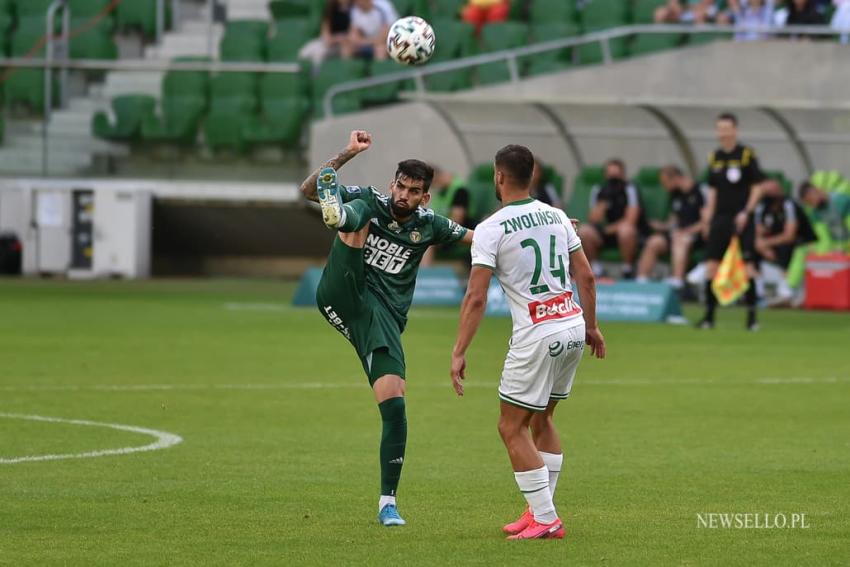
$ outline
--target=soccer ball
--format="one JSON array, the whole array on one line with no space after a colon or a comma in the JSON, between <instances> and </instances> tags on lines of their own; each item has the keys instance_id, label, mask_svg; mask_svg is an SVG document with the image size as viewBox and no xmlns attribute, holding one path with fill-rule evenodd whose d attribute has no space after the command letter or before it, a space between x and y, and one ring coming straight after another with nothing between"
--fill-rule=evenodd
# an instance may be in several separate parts
<instances>
[{"instance_id":1,"label":"soccer ball","mask_svg":"<svg viewBox=\"0 0 850 567\"><path fill-rule=\"evenodd\" d=\"M420 65L426 63L434 53L435 45L435 34L430 24L422 18L411 16L397 20L390 28L387 40L388 53L396 62L407 65Z\"/></svg>"}]
</instances>

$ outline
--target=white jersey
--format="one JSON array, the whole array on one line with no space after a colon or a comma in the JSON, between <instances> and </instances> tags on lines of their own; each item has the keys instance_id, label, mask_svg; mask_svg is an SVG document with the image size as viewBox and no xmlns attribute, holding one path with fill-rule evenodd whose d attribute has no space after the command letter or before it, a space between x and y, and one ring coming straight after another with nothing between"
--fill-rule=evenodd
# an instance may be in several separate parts
<instances>
[{"instance_id":1,"label":"white jersey","mask_svg":"<svg viewBox=\"0 0 850 567\"><path fill-rule=\"evenodd\" d=\"M478 225L474 232L472 248L472 264L492 269L505 292L510 306L513 321L512 346L521 346L541 339L567 327L583 324L582 309L574 302L569 272L569 254L581 248L581 241L564 211L530 198L510 203Z\"/></svg>"}]
</instances>

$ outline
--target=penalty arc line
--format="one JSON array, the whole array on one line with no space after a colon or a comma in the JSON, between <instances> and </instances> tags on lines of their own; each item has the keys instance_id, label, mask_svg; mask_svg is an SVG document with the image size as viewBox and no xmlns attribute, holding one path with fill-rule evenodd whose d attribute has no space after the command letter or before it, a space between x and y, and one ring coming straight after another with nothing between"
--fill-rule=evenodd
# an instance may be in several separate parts
<instances>
[{"instance_id":1,"label":"penalty arc line","mask_svg":"<svg viewBox=\"0 0 850 567\"><path fill-rule=\"evenodd\" d=\"M31 462L100 457L104 456L121 455L165 449L181 443L184 439L176 434L147 428L118 424L80 420L76 420L34 415L8 413L0 412L0 418L17 419L53 423L59 423L84 426L102 427L141 434L148 435L157 439L152 443L143 446L98 450L79 453L39 455L19 457L0 457L0 464L12 464L26 462Z\"/></svg>"}]
</instances>

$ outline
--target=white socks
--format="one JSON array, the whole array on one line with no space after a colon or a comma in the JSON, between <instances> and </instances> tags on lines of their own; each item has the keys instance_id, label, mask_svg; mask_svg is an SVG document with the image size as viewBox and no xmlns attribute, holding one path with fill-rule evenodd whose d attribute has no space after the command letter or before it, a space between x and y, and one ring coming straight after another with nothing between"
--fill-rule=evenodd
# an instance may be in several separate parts
<instances>
[{"instance_id":1,"label":"white socks","mask_svg":"<svg viewBox=\"0 0 850 567\"><path fill-rule=\"evenodd\" d=\"M544 524L550 524L555 521L557 517L549 488L549 469L544 465L538 469L514 473L517 484L534 515L535 521Z\"/></svg>"},{"instance_id":2,"label":"white socks","mask_svg":"<svg viewBox=\"0 0 850 567\"><path fill-rule=\"evenodd\" d=\"M383 508L385 506L388 504L396 505L396 497L394 496L381 495L379 501L378 511L380 512Z\"/></svg>"},{"instance_id":3,"label":"white socks","mask_svg":"<svg viewBox=\"0 0 850 567\"><path fill-rule=\"evenodd\" d=\"M538 452L548 470L549 484L549 489L550 493L553 498L563 462L563 454L555 454L539 451Z\"/></svg>"}]
</instances>

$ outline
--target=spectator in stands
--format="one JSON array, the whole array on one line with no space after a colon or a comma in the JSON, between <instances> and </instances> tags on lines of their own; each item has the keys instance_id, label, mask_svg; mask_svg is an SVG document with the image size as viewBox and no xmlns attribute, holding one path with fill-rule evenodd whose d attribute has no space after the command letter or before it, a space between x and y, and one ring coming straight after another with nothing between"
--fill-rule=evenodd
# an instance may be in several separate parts
<instances>
[{"instance_id":1,"label":"spectator in stands","mask_svg":"<svg viewBox=\"0 0 850 567\"><path fill-rule=\"evenodd\" d=\"M791 0L788 10L788 16L785 23L786 26L811 26L824 25L826 21L822 13L818 10L817 6L813 0ZM812 38L804 34L791 36L795 38Z\"/></svg>"},{"instance_id":2,"label":"spectator in stands","mask_svg":"<svg viewBox=\"0 0 850 567\"><path fill-rule=\"evenodd\" d=\"M780 184L774 180L767 180L762 185L762 198L756 208L754 217L756 229L755 248L759 262L767 262L771 266L761 265L760 270L763 277L773 265L778 269L778 277L774 278L777 285L777 296L771 305L776 306L790 304L793 294L786 281L786 273L791 261L793 251L799 240L800 219L797 208L792 199L786 197Z\"/></svg>"},{"instance_id":3,"label":"spectator in stands","mask_svg":"<svg viewBox=\"0 0 850 567\"><path fill-rule=\"evenodd\" d=\"M631 279L639 241L642 215L638 191L636 187L627 181L625 165L622 160L614 158L607 161L605 165L605 181L591 189L588 223L579 226L579 233L586 255L593 265L595 273L600 274L602 270L598 260L601 249L611 247L618 248L622 258L622 276L626 279Z\"/></svg>"},{"instance_id":4,"label":"spectator in stands","mask_svg":"<svg viewBox=\"0 0 850 567\"><path fill-rule=\"evenodd\" d=\"M483 26L488 23L501 22L507 20L510 12L511 4L510 0L469 0L467 5L462 9L461 14L463 20L472 24L476 27L476 33L479 33Z\"/></svg>"},{"instance_id":5,"label":"spectator in stands","mask_svg":"<svg viewBox=\"0 0 850 567\"><path fill-rule=\"evenodd\" d=\"M327 57L342 56L348 58L352 56L352 48L349 38L351 23L351 0L330 0L326 5L324 10L321 24L320 37L309 42L299 51L299 58L310 60L312 69L315 73Z\"/></svg>"},{"instance_id":6,"label":"spectator in stands","mask_svg":"<svg viewBox=\"0 0 850 567\"><path fill-rule=\"evenodd\" d=\"M707 187L686 176L677 166L670 165L663 168L660 173L660 183L669 194L671 210L670 218L667 222L650 221L650 226L657 231L646 242L638 264L638 281L648 281L659 256L671 252L672 277L667 281L685 297L691 299L690 289L685 284L685 276L691 251L704 245L702 235L707 222Z\"/></svg>"},{"instance_id":7,"label":"spectator in stands","mask_svg":"<svg viewBox=\"0 0 850 567\"><path fill-rule=\"evenodd\" d=\"M835 11L832 17L831 23L831 27L842 32L841 37L841 42L847 44L850 39L850 0L833 0Z\"/></svg>"},{"instance_id":8,"label":"spectator in stands","mask_svg":"<svg viewBox=\"0 0 850 567\"><path fill-rule=\"evenodd\" d=\"M830 247L834 245L850 242L850 195L837 192L828 193L807 181L801 184L799 191L799 200L812 210L812 217L815 222L824 225L826 229L821 235L825 238L831 239L825 244Z\"/></svg>"},{"instance_id":9,"label":"spectator in stands","mask_svg":"<svg viewBox=\"0 0 850 567\"><path fill-rule=\"evenodd\" d=\"M530 187L530 196L553 207L562 209L563 205L559 196L558 190L550 180L546 179L544 165L537 157L535 161Z\"/></svg>"},{"instance_id":10,"label":"spectator in stands","mask_svg":"<svg viewBox=\"0 0 850 567\"><path fill-rule=\"evenodd\" d=\"M774 4L774 0L729 0L730 10L734 20L736 27L749 28L771 27L773 24ZM767 39L769 36L765 33L750 29L743 29L735 33L735 39L739 41L754 41Z\"/></svg>"},{"instance_id":11,"label":"spectator in stands","mask_svg":"<svg viewBox=\"0 0 850 567\"><path fill-rule=\"evenodd\" d=\"M351 28L349 34L349 41L354 56L382 60L387 58L386 42L389 28L393 22L399 18L395 8L389 0L355 0L351 12Z\"/></svg>"},{"instance_id":12,"label":"spectator in stands","mask_svg":"<svg viewBox=\"0 0 850 567\"><path fill-rule=\"evenodd\" d=\"M729 18L727 13L721 9L715 0L667 0L667 2L656 9L654 18L657 23L688 23L703 24L714 22L721 24L729 23Z\"/></svg>"}]
</instances>

